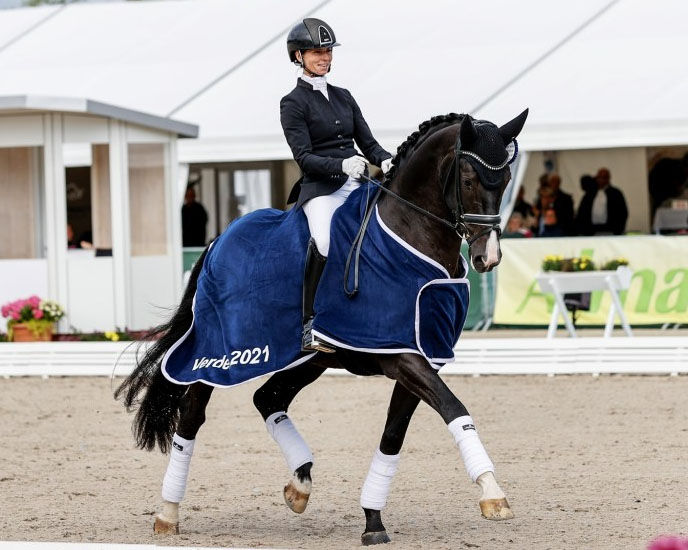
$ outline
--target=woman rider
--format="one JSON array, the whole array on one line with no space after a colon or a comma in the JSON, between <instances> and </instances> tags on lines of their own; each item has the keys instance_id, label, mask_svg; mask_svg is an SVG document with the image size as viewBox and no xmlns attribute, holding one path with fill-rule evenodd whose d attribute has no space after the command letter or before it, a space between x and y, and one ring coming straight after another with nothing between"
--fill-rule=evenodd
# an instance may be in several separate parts
<instances>
[{"instance_id":1,"label":"woman rider","mask_svg":"<svg viewBox=\"0 0 688 550\"><path fill-rule=\"evenodd\" d=\"M311 330L315 292L326 262L329 248L331 218L335 210L344 203L351 192L361 185L359 179L366 170L368 161L388 172L392 155L381 147L373 136L355 100L349 91L327 83L325 76L331 69L332 47L339 46L331 27L323 21L315 18L306 18L292 28L286 41L290 61L303 69L294 89L282 99L280 104L281 122L286 139L302 172L302 177L292 191L288 202L296 202L296 208L303 207L311 235L306 258L303 288L303 351L335 351L330 345L313 336ZM354 140L365 156L360 156L354 147Z\"/></svg>"}]
</instances>

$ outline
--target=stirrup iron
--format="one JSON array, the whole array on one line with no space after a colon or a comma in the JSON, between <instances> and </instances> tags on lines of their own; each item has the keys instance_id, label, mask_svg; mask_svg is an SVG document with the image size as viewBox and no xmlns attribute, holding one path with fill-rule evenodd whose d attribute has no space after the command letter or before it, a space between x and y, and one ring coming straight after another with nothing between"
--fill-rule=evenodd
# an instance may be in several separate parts
<instances>
[{"instance_id":1,"label":"stirrup iron","mask_svg":"<svg viewBox=\"0 0 688 550\"><path fill-rule=\"evenodd\" d=\"M312 333L312 319L309 319L304 326L302 341L302 351L318 351L326 353L333 353L337 350L328 343L322 340Z\"/></svg>"}]
</instances>

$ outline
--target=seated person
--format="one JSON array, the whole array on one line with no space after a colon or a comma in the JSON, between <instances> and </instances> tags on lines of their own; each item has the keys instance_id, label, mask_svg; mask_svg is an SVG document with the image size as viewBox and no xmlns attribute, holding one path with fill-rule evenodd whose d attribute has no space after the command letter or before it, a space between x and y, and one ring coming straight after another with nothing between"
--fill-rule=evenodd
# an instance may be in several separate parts
<instances>
[{"instance_id":1,"label":"seated person","mask_svg":"<svg viewBox=\"0 0 688 550\"><path fill-rule=\"evenodd\" d=\"M504 238L517 238L532 237L533 235L532 231L525 226L523 215L519 212L514 211L510 217L505 230L502 236Z\"/></svg>"},{"instance_id":2,"label":"seated person","mask_svg":"<svg viewBox=\"0 0 688 550\"><path fill-rule=\"evenodd\" d=\"M92 239L91 232L86 232L82 235L80 239L75 238L74 230L71 223L68 223L66 227L67 237L67 249L75 249L79 248L84 249L93 249Z\"/></svg>"},{"instance_id":3,"label":"seated person","mask_svg":"<svg viewBox=\"0 0 688 550\"><path fill-rule=\"evenodd\" d=\"M556 210L553 208L549 208L544 211L543 218L543 228L538 236L543 237L561 237L566 235L566 234L563 228L558 222Z\"/></svg>"}]
</instances>

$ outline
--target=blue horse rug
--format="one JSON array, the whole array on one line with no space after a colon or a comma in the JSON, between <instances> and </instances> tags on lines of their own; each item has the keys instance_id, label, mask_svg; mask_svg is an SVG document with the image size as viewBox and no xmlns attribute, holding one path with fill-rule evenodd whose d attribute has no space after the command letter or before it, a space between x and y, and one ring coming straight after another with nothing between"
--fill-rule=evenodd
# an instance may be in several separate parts
<instances>
[{"instance_id":1,"label":"blue horse rug","mask_svg":"<svg viewBox=\"0 0 688 550\"><path fill-rule=\"evenodd\" d=\"M167 379L180 385L200 381L215 386L231 386L299 365L316 354L301 352L302 313L301 309L302 283L309 233L306 217L301 208L288 211L265 209L254 212L235 221L214 241L204 261L193 305L194 322L185 335L170 348L163 358L162 370ZM454 359L453 350L465 322L469 297L466 262L462 257L463 277L454 280L441 265L410 246L386 226L375 208L363 241L359 271L359 292L351 299L344 292L344 273L347 256L364 217L369 198L374 190L367 184L355 191L333 217L328 260L316 294L313 329L321 338L342 348L375 353L413 353L422 355L436 368ZM353 286L353 268L349 276L348 289Z\"/></svg>"}]
</instances>

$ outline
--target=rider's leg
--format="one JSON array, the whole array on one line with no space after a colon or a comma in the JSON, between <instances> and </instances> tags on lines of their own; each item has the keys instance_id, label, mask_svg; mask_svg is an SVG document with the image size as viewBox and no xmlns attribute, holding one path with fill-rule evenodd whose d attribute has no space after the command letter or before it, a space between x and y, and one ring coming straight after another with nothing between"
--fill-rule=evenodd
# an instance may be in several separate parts
<instances>
[{"instance_id":1,"label":"rider's leg","mask_svg":"<svg viewBox=\"0 0 688 550\"><path fill-rule=\"evenodd\" d=\"M315 315L314 306L315 294L321 277L324 270L327 258L319 253L315 240L311 238L308 247L304 273L302 297L302 309L303 315L302 319L303 327L302 351L312 351L333 352L334 348L325 342L321 341L312 334L312 322Z\"/></svg>"},{"instance_id":2,"label":"rider's leg","mask_svg":"<svg viewBox=\"0 0 688 550\"><path fill-rule=\"evenodd\" d=\"M309 244L304 273L303 296L303 319L304 329L302 347L304 351L319 351L330 352L335 351L330 345L315 338L311 332L311 324L315 314L313 306L317 287L325 265L329 251L331 219L336 209L344 203L351 192L361 185L357 182L349 179L340 189L331 194L314 198L304 203L303 208L308 221L309 228L312 238Z\"/></svg>"}]
</instances>

